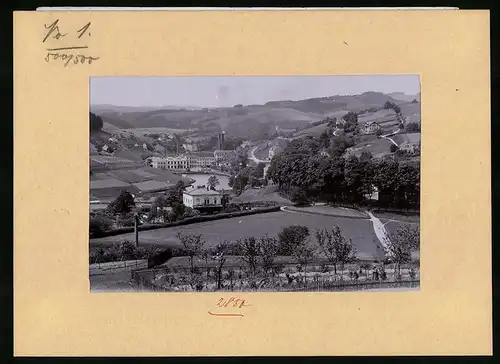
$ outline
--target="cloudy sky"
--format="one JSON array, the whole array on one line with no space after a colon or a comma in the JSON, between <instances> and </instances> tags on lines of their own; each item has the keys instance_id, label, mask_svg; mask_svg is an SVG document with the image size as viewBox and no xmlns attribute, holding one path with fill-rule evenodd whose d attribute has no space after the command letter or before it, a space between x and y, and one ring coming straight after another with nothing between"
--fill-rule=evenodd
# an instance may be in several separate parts
<instances>
[{"instance_id":1,"label":"cloudy sky","mask_svg":"<svg viewBox=\"0 0 500 364\"><path fill-rule=\"evenodd\" d=\"M352 95L370 91L375 91L387 93L396 92L401 92L414 95L420 92L419 75L373 75L367 76L357 75L355 76L240 76L215 77L203 76L155 77L92 77L90 81L90 103L94 105L137 106L176 106L217 107L233 106L237 104L262 104L270 101L281 100L297 100L318 97L341 95Z\"/></svg>"}]
</instances>

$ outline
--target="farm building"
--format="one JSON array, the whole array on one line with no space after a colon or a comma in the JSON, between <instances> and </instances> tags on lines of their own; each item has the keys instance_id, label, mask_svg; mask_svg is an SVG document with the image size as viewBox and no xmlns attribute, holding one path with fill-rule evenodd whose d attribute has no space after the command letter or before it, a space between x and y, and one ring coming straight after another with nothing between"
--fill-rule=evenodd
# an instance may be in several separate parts
<instances>
[{"instance_id":1,"label":"farm building","mask_svg":"<svg viewBox=\"0 0 500 364\"><path fill-rule=\"evenodd\" d=\"M381 129L381 127L379 123L375 121L370 121L364 124L364 133L367 134L372 134L377 132L377 131Z\"/></svg>"}]
</instances>

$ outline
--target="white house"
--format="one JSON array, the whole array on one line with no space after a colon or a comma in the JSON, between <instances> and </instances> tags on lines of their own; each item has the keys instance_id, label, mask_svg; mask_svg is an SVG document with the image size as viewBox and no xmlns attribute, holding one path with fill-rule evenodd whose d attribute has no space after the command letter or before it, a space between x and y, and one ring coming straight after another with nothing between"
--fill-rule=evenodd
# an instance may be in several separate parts
<instances>
[{"instance_id":1,"label":"white house","mask_svg":"<svg viewBox=\"0 0 500 364\"><path fill-rule=\"evenodd\" d=\"M210 207L222 208L222 193L219 191L210 190L204 187L199 188L195 188L191 190L183 192L183 204L188 207L195 209Z\"/></svg>"},{"instance_id":2,"label":"white house","mask_svg":"<svg viewBox=\"0 0 500 364\"><path fill-rule=\"evenodd\" d=\"M197 144L191 143L186 143L181 146L185 149L185 150L190 152L194 152L198 151L198 147Z\"/></svg>"},{"instance_id":3,"label":"white house","mask_svg":"<svg viewBox=\"0 0 500 364\"><path fill-rule=\"evenodd\" d=\"M416 145L410 142L410 141L406 141L399 145L399 150L404 151L410 152L411 153L415 152L416 148Z\"/></svg>"},{"instance_id":4,"label":"white house","mask_svg":"<svg viewBox=\"0 0 500 364\"><path fill-rule=\"evenodd\" d=\"M370 121L364 124L364 133L367 134L372 134L376 132L381 129L381 126L375 121Z\"/></svg>"}]
</instances>

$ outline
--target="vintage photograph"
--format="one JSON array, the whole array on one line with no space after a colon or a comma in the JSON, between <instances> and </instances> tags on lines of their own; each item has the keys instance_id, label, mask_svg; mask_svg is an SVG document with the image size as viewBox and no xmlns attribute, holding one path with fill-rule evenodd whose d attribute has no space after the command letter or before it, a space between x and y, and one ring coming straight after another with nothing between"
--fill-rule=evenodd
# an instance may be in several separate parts
<instances>
[{"instance_id":1,"label":"vintage photograph","mask_svg":"<svg viewBox=\"0 0 500 364\"><path fill-rule=\"evenodd\" d=\"M420 207L421 93L419 75L334 75L330 76L257 76L91 77L89 115L89 278L91 292L127 291L134 292L243 292L407 291L420 289Z\"/></svg>"}]
</instances>

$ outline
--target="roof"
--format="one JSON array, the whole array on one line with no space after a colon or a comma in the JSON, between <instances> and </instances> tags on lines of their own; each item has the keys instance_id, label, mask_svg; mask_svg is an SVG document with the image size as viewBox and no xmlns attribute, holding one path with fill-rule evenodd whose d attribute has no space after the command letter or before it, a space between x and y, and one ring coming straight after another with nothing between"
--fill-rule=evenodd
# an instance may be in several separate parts
<instances>
[{"instance_id":1,"label":"roof","mask_svg":"<svg viewBox=\"0 0 500 364\"><path fill-rule=\"evenodd\" d=\"M214 157L214 152L193 152L189 153L189 156L204 157Z\"/></svg>"},{"instance_id":2,"label":"roof","mask_svg":"<svg viewBox=\"0 0 500 364\"><path fill-rule=\"evenodd\" d=\"M216 154L234 154L237 153L233 150L217 150L213 153Z\"/></svg>"},{"instance_id":3,"label":"roof","mask_svg":"<svg viewBox=\"0 0 500 364\"><path fill-rule=\"evenodd\" d=\"M205 188L199 188L187 191L186 191L183 193L192 196L204 196L215 195L219 195L221 194L220 191L208 190Z\"/></svg>"},{"instance_id":4,"label":"roof","mask_svg":"<svg viewBox=\"0 0 500 364\"><path fill-rule=\"evenodd\" d=\"M162 181L161 181L149 180L151 181L146 181L132 184L141 191L150 191L161 190L166 189L172 186L172 184L168 184Z\"/></svg>"},{"instance_id":5,"label":"roof","mask_svg":"<svg viewBox=\"0 0 500 364\"><path fill-rule=\"evenodd\" d=\"M377 121L373 120L371 121L369 121L365 123L365 126L369 126L373 124L379 125L379 123Z\"/></svg>"}]
</instances>

